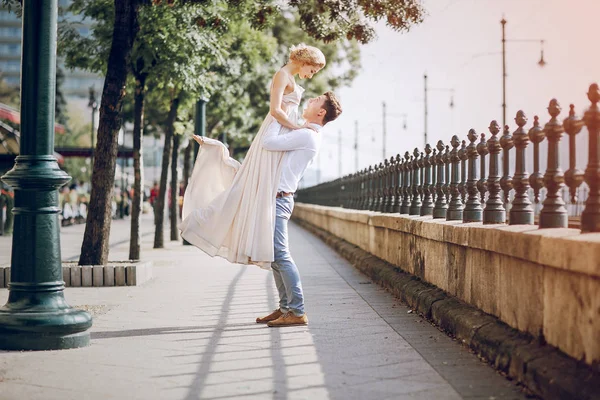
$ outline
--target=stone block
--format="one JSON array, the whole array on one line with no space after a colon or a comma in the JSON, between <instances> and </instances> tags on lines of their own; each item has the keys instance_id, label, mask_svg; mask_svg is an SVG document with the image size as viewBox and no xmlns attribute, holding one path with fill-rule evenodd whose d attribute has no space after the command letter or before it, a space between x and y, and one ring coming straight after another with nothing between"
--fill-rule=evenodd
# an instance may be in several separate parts
<instances>
[{"instance_id":1,"label":"stone block","mask_svg":"<svg viewBox=\"0 0 600 400\"><path fill-rule=\"evenodd\" d=\"M71 279L71 267L67 266L62 266L62 272L63 280L65 283L65 287L68 287L72 285L70 283Z\"/></svg>"},{"instance_id":2,"label":"stone block","mask_svg":"<svg viewBox=\"0 0 600 400\"><path fill-rule=\"evenodd\" d=\"M543 326L544 282L544 272L545 268L536 264L503 255L499 255L500 268L498 278L498 301L499 317L509 325L522 331L538 336Z\"/></svg>"},{"instance_id":3,"label":"stone block","mask_svg":"<svg viewBox=\"0 0 600 400\"><path fill-rule=\"evenodd\" d=\"M587 274L600 278L600 233L587 233L582 235L571 236L565 239L565 251L567 254L567 259L566 268L571 270Z\"/></svg>"},{"instance_id":4,"label":"stone block","mask_svg":"<svg viewBox=\"0 0 600 400\"><path fill-rule=\"evenodd\" d=\"M447 267L440 272L445 272L445 285L443 289L460 298L464 297L465 288L471 286L466 283L467 275L467 270L466 255L468 251L467 247L461 246L454 244L448 244L437 251L431 253L436 256L436 259L442 266L445 259Z\"/></svg>"},{"instance_id":5,"label":"stone block","mask_svg":"<svg viewBox=\"0 0 600 400\"><path fill-rule=\"evenodd\" d=\"M126 271L126 285L129 286L136 286L137 284L137 273L136 275L137 270L137 266L133 265L129 265L125 267Z\"/></svg>"},{"instance_id":6,"label":"stone block","mask_svg":"<svg viewBox=\"0 0 600 400\"><path fill-rule=\"evenodd\" d=\"M105 266L103 271L104 277L104 286L115 286L115 267L110 265L106 265L108 266Z\"/></svg>"},{"instance_id":7,"label":"stone block","mask_svg":"<svg viewBox=\"0 0 600 400\"><path fill-rule=\"evenodd\" d=\"M75 265L70 267L70 286L73 287L81 287L82 285L82 280L81 267Z\"/></svg>"},{"instance_id":8,"label":"stone block","mask_svg":"<svg viewBox=\"0 0 600 400\"><path fill-rule=\"evenodd\" d=\"M126 279L125 266L115 266L115 286L125 286L126 284Z\"/></svg>"},{"instance_id":9,"label":"stone block","mask_svg":"<svg viewBox=\"0 0 600 400\"><path fill-rule=\"evenodd\" d=\"M104 286L104 266L93 266L92 269L92 282L94 287L100 287Z\"/></svg>"},{"instance_id":10,"label":"stone block","mask_svg":"<svg viewBox=\"0 0 600 400\"><path fill-rule=\"evenodd\" d=\"M424 238L437 241L443 241L444 235L444 226L438 222L442 221L439 219L435 219L431 218L423 221L421 228L420 235Z\"/></svg>"},{"instance_id":11,"label":"stone block","mask_svg":"<svg viewBox=\"0 0 600 400\"><path fill-rule=\"evenodd\" d=\"M468 251L473 253L471 273L471 303L486 312L499 317L498 302L499 272L499 259L500 255L480 250L472 249Z\"/></svg>"},{"instance_id":12,"label":"stone block","mask_svg":"<svg viewBox=\"0 0 600 400\"><path fill-rule=\"evenodd\" d=\"M81 286L84 287L91 287L93 286L92 273L92 266L81 266Z\"/></svg>"},{"instance_id":13,"label":"stone block","mask_svg":"<svg viewBox=\"0 0 600 400\"><path fill-rule=\"evenodd\" d=\"M535 257L532 261L543 265L562 268L567 264L568 258L565 249L566 238L573 236L580 236L580 231L575 229L561 228L557 228L553 229L539 229L535 231L524 233L527 235L534 235L539 236L539 245L535 253Z\"/></svg>"},{"instance_id":14,"label":"stone block","mask_svg":"<svg viewBox=\"0 0 600 400\"><path fill-rule=\"evenodd\" d=\"M544 274L543 294L544 298L543 311L543 332L546 340L576 359L582 359L587 363L600 362L600 341L597 336L600 331L600 320L599 316L600 308L600 281L581 274L575 274L565 271L552 268L546 268Z\"/></svg>"},{"instance_id":15,"label":"stone block","mask_svg":"<svg viewBox=\"0 0 600 400\"><path fill-rule=\"evenodd\" d=\"M459 246L418 237L416 237L416 244L415 248L411 250L410 254L413 259L414 273L426 281L448 291L451 285L449 278L449 271L452 269L450 253L451 248L459 248Z\"/></svg>"}]
</instances>

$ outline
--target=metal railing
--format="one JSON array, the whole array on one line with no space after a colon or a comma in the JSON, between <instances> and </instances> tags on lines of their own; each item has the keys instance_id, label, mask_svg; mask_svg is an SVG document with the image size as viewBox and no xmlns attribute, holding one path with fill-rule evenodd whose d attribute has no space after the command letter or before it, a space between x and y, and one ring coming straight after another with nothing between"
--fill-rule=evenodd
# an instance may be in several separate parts
<instances>
[{"instance_id":1,"label":"metal railing","mask_svg":"<svg viewBox=\"0 0 600 400\"><path fill-rule=\"evenodd\" d=\"M568 201L572 204L569 208L574 216L580 215L581 232L600 232L600 110L598 106L600 91L596 83L589 87L588 96L591 105L581 120L576 116L574 106L570 106L569 116L561 123L558 118L562 108L556 99L551 100L548 109L550 120L542 127L537 115L530 130L525 129L528 119L523 111L518 112L515 119L517 129L511 134L508 125L502 130L496 121L492 121L488 129L491 135L487 140L485 134L478 135L474 129L470 130L465 141L454 135L448 145L439 140L434 149L428 143L423 150L416 148L355 173L299 191L298 202L390 213L427 216L440 219L489 224L539 224L539 228L559 228L569 226ZM584 173L576 168L576 135L587 126L589 140L587 166ZM564 173L559 164L559 145L564 133L569 137L569 169ZM543 175L540 169L540 143L547 139L547 169ZM525 171L529 147L533 150L533 174ZM512 154L514 154L514 175L509 176ZM542 202L538 218L534 204ZM577 199L581 193L585 198Z\"/></svg>"}]
</instances>

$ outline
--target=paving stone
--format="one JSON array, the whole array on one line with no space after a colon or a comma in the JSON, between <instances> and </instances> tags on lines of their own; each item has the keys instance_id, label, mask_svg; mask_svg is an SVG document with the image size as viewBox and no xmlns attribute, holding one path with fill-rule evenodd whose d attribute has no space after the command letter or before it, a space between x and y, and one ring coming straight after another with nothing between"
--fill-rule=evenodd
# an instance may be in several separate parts
<instances>
[{"instance_id":1,"label":"paving stone","mask_svg":"<svg viewBox=\"0 0 600 400\"><path fill-rule=\"evenodd\" d=\"M93 283L92 266L87 266L83 265L85 266L81 266L81 286L84 287L93 287Z\"/></svg>"},{"instance_id":2,"label":"paving stone","mask_svg":"<svg viewBox=\"0 0 600 400\"><path fill-rule=\"evenodd\" d=\"M72 285L70 283L71 277L70 266L63 266L62 269L63 281L65 282L65 286L67 287Z\"/></svg>"},{"instance_id":3,"label":"paving stone","mask_svg":"<svg viewBox=\"0 0 600 400\"><path fill-rule=\"evenodd\" d=\"M115 266L115 286L125 286L126 284L126 278L125 267L123 266Z\"/></svg>"},{"instance_id":4,"label":"paving stone","mask_svg":"<svg viewBox=\"0 0 600 400\"><path fill-rule=\"evenodd\" d=\"M93 286L96 287L100 287L104 286L104 266L93 266L92 269L92 278Z\"/></svg>"},{"instance_id":5,"label":"paving stone","mask_svg":"<svg viewBox=\"0 0 600 400\"><path fill-rule=\"evenodd\" d=\"M135 286L137 283L137 279L136 270L137 270L136 266L133 266L129 265L125 267L126 271L126 282L127 286Z\"/></svg>"},{"instance_id":6,"label":"paving stone","mask_svg":"<svg viewBox=\"0 0 600 400\"><path fill-rule=\"evenodd\" d=\"M103 278L104 286L115 286L115 270L114 266L110 265L106 265L103 270Z\"/></svg>"},{"instance_id":7,"label":"paving stone","mask_svg":"<svg viewBox=\"0 0 600 400\"><path fill-rule=\"evenodd\" d=\"M73 287L81 287L82 285L82 272L80 267L74 266L76 267L70 267L70 286Z\"/></svg>"}]
</instances>

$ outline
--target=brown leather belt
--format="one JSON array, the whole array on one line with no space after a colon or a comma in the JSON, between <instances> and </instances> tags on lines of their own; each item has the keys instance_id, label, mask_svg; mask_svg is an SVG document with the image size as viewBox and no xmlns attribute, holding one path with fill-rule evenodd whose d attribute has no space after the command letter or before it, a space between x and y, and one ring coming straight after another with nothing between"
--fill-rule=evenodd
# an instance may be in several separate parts
<instances>
[{"instance_id":1,"label":"brown leather belt","mask_svg":"<svg viewBox=\"0 0 600 400\"><path fill-rule=\"evenodd\" d=\"M292 192L277 192L276 197L277 198L285 197L289 196L293 196L294 193Z\"/></svg>"}]
</instances>

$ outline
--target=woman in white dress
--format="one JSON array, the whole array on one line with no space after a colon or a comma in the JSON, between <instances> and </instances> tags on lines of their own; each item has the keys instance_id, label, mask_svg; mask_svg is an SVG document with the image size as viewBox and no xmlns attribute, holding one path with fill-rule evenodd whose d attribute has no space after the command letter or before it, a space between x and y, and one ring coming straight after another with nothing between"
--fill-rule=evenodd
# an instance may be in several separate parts
<instances>
[{"instance_id":1,"label":"woman in white dress","mask_svg":"<svg viewBox=\"0 0 600 400\"><path fill-rule=\"evenodd\" d=\"M302 44L291 49L288 63L274 75L270 95L270 112L265 118L242 164L229 157L227 148L219 141L207 138L194 137L201 145L184 198L182 214L181 234L184 239L212 256L220 256L234 263L253 264L269 270L274 257L273 239L275 215L275 200L283 152L271 152L263 149L261 145L263 135L272 124L278 122L281 126L279 134L285 134L302 126L298 125L298 109L304 89L295 83L294 77L298 75L301 79L312 78L325 64L325 57L319 49Z\"/></svg>"}]
</instances>

